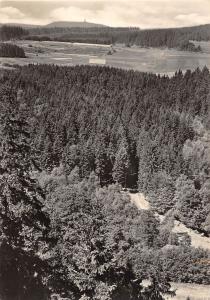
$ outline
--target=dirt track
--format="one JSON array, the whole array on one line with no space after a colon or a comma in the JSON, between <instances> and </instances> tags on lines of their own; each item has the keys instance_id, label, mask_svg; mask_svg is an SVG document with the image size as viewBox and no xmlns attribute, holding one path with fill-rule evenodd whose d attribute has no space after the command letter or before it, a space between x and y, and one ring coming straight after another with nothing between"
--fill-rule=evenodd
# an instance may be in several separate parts
<instances>
[{"instance_id":1,"label":"dirt track","mask_svg":"<svg viewBox=\"0 0 210 300\"><path fill-rule=\"evenodd\" d=\"M210 238L202 236L200 234L193 230L189 228L188 228L182 223L178 221L175 221L174 224L174 228L171 230L175 233L188 233L188 234L191 238L191 245L196 248L200 248L198 247L208 250L210 250Z\"/></svg>"},{"instance_id":2,"label":"dirt track","mask_svg":"<svg viewBox=\"0 0 210 300\"><path fill-rule=\"evenodd\" d=\"M136 205L137 208L140 209L144 210L148 210L150 209L150 205L148 201L146 199L144 195L145 194L139 193L129 193L130 199L131 197L131 202Z\"/></svg>"},{"instance_id":3,"label":"dirt track","mask_svg":"<svg viewBox=\"0 0 210 300\"><path fill-rule=\"evenodd\" d=\"M200 248L199 247L210 251L210 238L206 237L205 237L201 235L195 231L191 229L186 227L183 223L180 222L175 220L174 222L174 226L172 230L175 233L188 233L188 234L191 238L191 243L193 247L198 248ZM130 198L132 203L135 204L138 209L143 210L149 210L151 207L149 203L146 199L143 193L129 193ZM156 213L157 216L163 218L163 216L160 216Z\"/></svg>"}]
</instances>

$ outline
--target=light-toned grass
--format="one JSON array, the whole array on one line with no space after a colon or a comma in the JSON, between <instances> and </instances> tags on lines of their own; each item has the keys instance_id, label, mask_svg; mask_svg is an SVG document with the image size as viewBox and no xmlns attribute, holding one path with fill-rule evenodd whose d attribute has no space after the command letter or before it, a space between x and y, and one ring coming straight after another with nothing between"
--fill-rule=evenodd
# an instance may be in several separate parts
<instances>
[{"instance_id":1,"label":"light-toned grass","mask_svg":"<svg viewBox=\"0 0 210 300\"><path fill-rule=\"evenodd\" d=\"M172 281L171 286L171 291L175 291L176 295L173 297L165 295L164 294L164 299L167 300L186 300L188 296L191 300L210 300L210 286L208 285L191 284L187 283L173 283ZM151 283L147 280L144 280L142 283L145 288L147 286Z\"/></svg>"},{"instance_id":2,"label":"light-toned grass","mask_svg":"<svg viewBox=\"0 0 210 300\"><path fill-rule=\"evenodd\" d=\"M190 284L176 283L172 283L172 288L176 290L176 296L172 298L170 297L165 297L166 300L172 299L175 300L186 300L188 296L189 298L190 296L190 300L210 300L210 286L204 285Z\"/></svg>"},{"instance_id":3,"label":"light-toned grass","mask_svg":"<svg viewBox=\"0 0 210 300\"><path fill-rule=\"evenodd\" d=\"M106 59L102 58L90 58L89 60L89 64L94 64L105 65L106 63Z\"/></svg>"},{"instance_id":4,"label":"light-toned grass","mask_svg":"<svg viewBox=\"0 0 210 300\"><path fill-rule=\"evenodd\" d=\"M201 42L195 41L191 41L196 45L194 46L199 46L200 45L203 52L206 53L210 53L210 42L208 41L199 41Z\"/></svg>"},{"instance_id":5,"label":"light-toned grass","mask_svg":"<svg viewBox=\"0 0 210 300\"><path fill-rule=\"evenodd\" d=\"M89 65L93 64L91 58L95 57L95 59L106 59L106 66L115 67L125 69L131 69L144 72L149 72L163 75L166 74L171 77L179 69L185 71L188 69L194 70L198 67L203 68L206 64L210 69L210 51L205 53L196 53L165 49L145 48L141 48L136 46L129 48L122 45L114 45L116 46L106 45L83 44L75 43L58 42L48 41L44 42L34 41L17 41L16 45L23 47L27 55L27 59L23 60L17 58L12 61L8 59L5 62L22 65L29 64L45 64L70 65ZM210 49L210 43L205 45L205 47ZM59 60L55 60L56 57L64 58ZM68 56L72 57L71 61L68 60ZM103 65L103 64L95 62L96 64ZM112 55L108 55L109 51Z\"/></svg>"}]
</instances>

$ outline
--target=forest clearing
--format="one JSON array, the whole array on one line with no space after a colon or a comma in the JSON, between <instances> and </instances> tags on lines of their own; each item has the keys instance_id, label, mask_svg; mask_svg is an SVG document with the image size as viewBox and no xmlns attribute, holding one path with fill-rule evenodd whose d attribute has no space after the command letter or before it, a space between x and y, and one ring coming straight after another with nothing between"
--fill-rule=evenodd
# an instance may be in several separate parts
<instances>
[{"instance_id":1,"label":"forest clearing","mask_svg":"<svg viewBox=\"0 0 210 300\"><path fill-rule=\"evenodd\" d=\"M10 67L14 65L43 64L54 64L62 66L70 66L96 64L125 69L131 69L136 71L149 72L163 75L165 74L171 77L176 71L180 69L185 72L188 69L194 70L197 68L210 67L210 55L209 51L196 53L192 52L180 51L174 49L160 48L145 48L137 46L129 47L120 44L112 45L102 45L60 42L48 41L15 41L16 45L23 48L26 54L26 58L0 58L0 68L5 66ZM210 42L206 42L204 49L208 49Z\"/></svg>"}]
</instances>

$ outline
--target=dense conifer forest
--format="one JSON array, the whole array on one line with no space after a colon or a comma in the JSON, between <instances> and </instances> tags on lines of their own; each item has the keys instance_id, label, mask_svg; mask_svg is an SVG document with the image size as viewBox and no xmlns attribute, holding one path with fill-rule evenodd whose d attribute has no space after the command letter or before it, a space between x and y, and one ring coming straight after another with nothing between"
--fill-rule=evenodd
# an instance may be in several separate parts
<instances>
[{"instance_id":1,"label":"dense conifer forest","mask_svg":"<svg viewBox=\"0 0 210 300\"><path fill-rule=\"evenodd\" d=\"M0 27L0 40L6 41L14 39L20 39L22 37L27 35L28 33L28 31L19 26L12 26L4 25Z\"/></svg>"},{"instance_id":2,"label":"dense conifer forest","mask_svg":"<svg viewBox=\"0 0 210 300\"><path fill-rule=\"evenodd\" d=\"M25 54L24 50L20 47L16 45L8 43L1 43L0 46L0 57L11 57L24 58L26 57Z\"/></svg>"},{"instance_id":3,"label":"dense conifer forest","mask_svg":"<svg viewBox=\"0 0 210 300\"><path fill-rule=\"evenodd\" d=\"M43 66L36 66L32 65L4 75L1 81L23 91L24 98L30 105L32 117L37 109L40 116L32 118L33 124L33 143L39 153L39 160L42 167L51 170L62 163L65 167L65 172L69 175L74 168L78 168L80 178L86 178L93 170L98 177L102 186L117 182L126 188L135 188L149 195L161 214L172 208L178 209L180 215L185 223L195 228L205 230L205 222L209 212L208 198L209 160L209 125L208 121L210 76L208 69L188 71L184 74L179 70L170 80L167 76L160 77L156 75L108 68L81 66L73 67ZM183 211L186 194L180 191L186 188L194 195L187 209ZM196 203L200 204L200 209L195 216L194 211L197 207Z\"/></svg>"},{"instance_id":4,"label":"dense conifer forest","mask_svg":"<svg viewBox=\"0 0 210 300\"><path fill-rule=\"evenodd\" d=\"M170 285L170 281L210 284L209 265L201 263L210 259L210 252L191 247L189 235L180 242L176 234L170 231L171 220L179 220L189 227L210 236L210 187L209 183L210 169L210 117L209 113L210 91L210 74L208 69L183 72L178 71L172 78L150 74L105 67L89 66L63 67L44 65L30 65L11 71L4 71L0 78L0 222L0 295L3 300L49 299L49 295L54 293L76 300L98 299L103 300L162 300L168 294L173 294ZM122 188L137 190L147 195L154 210L167 216L165 223L161 224L152 211L137 210L131 203L128 195ZM11 277L15 284L10 289ZM149 284L143 285L144 280L149 280Z\"/></svg>"},{"instance_id":5,"label":"dense conifer forest","mask_svg":"<svg viewBox=\"0 0 210 300\"><path fill-rule=\"evenodd\" d=\"M210 25L202 25L200 26L182 28L160 29L141 30L137 28L114 28L110 27L94 28L51 28L43 27L30 29L28 38L38 40L52 40L74 42L101 43L110 44L119 43L123 43L129 46L132 45L136 45L144 47L160 47L177 48L181 50L194 51L201 51L200 47L195 47L189 40L195 40L199 41L203 40L208 41L210 40Z\"/></svg>"}]
</instances>

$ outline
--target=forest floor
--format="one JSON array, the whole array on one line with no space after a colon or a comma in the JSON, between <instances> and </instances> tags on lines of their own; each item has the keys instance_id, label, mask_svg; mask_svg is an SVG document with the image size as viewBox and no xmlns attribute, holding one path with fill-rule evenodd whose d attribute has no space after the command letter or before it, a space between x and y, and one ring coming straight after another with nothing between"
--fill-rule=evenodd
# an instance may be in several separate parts
<instances>
[{"instance_id":1,"label":"forest floor","mask_svg":"<svg viewBox=\"0 0 210 300\"><path fill-rule=\"evenodd\" d=\"M179 69L185 71L189 69L193 70L199 67L202 68L206 66L210 68L210 42L205 42L204 49L207 51L197 53L184 51L180 51L173 49L142 48L137 46L127 47L123 45L102 45L86 44L46 41L24 41L22 40L14 42L19 46L23 48L26 54L27 58L0 58L0 68L5 67L9 68L16 64L20 65L35 64L54 64L64 66L87 65L94 65L92 64L103 65L125 69L130 69L138 71L147 72L171 76Z\"/></svg>"}]
</instances>

